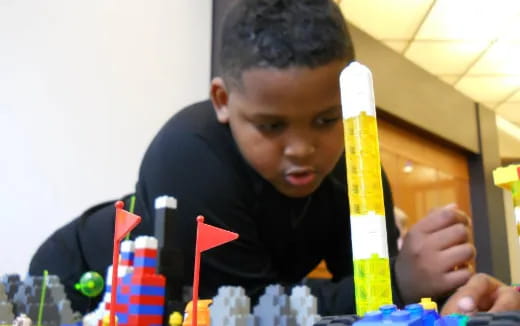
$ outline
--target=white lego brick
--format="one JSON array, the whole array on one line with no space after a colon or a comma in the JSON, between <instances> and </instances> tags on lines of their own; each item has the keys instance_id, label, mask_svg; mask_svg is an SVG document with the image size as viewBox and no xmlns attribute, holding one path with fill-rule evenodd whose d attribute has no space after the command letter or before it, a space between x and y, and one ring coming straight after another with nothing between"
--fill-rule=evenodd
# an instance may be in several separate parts
<instances>
[{"instance_id":1,"label":"white lego brick","mask_svg":"<svg viewBox=\"0 0 520 326\"><path fill-rule=\"evenodd\" d=\"M374 212L367 213L369 214L352 216L350 219L351 225L353 256L354 260L361 259L368 259L372 257L372 255L376 254L381 258L389 258L388 251L385 216L379 215Z\"/></svg>"},{"instance_id":2,"label":"white lego brick","mask_svg":"<svg viewBox=\"0 0 520 326\"><path fill-rule=\"evenodd\" d=\"M132 266L120 265L118 267L118 278L121 278L127 275L132 273L134 269Z\"/></svg>"},{"instance_id":3,"label":"white lego brick","mask_svg":"<svg viewBox=\"0 0 520 326\"><path fill-rule=\"evenodd\" d=\"M358 116L363 112L370 116L376 116L372 76L370 70L365 66L357 62L352 62L345 68L343 70L340 75L340 81L341 97L343 118L346 119L353 117Z\"/></svg>"},{"instance_id":4,"label":"white lego brick","mask_svg":"<svg viewBox=\"0 0 520 326\"><path fill-rule=\"evenodd\" d=\"M177 207L177 200L173 197L165 195L163 196L157 197L155 200L155 209L168 208L172 209L176 209Z\"/></svg>"},{"instance_id":5,"label":"white lego brick","mask_svg":"<svg viewBox=\"0 0 520 326\"><path fill-rule=\"evenodd\" d=\"M156 238L155 237L147 236L140 236L136 238L135 243L135 249L157 249L158 247L158 242Z\"/></svg>"},{"instance_id":6,"label":"white lego brick","mask_svg":"<svg viewBox=\"0 0 520 326\"><path fill-rule=\"evenodd\" d=\"M122 253L134 252L134 241L130 240L125 240L121 242L120 251Z\"/></svg>"}]
</instances>

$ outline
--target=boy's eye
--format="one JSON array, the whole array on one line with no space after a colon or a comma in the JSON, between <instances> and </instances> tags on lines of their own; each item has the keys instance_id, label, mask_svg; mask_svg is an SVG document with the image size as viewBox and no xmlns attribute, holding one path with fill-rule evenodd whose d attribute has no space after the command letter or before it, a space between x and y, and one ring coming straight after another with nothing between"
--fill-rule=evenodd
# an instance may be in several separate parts
<instances>
[{"instance_id":1,"label":"boy's eye","mask_svg":"<svg viewBox=\"0 0 520 326\"><path fill-rule=\"evenodd\" d=\"M316 119L315 123L319 126L326 126L331 125L339 121L340 120L340 116L334 116L330 117L321 117Z\"/></svg>"},{"instance_id":2,"label":"boy's eye","mask_svg":"<svg viewBox=\"0 0 520 326\"><path fill-rule=\"evenodd\" d=\"M281 122L271 122L267 123L260 123L256 124L256 128L261 131L270 133L280 131L285 127L285 123Z\"/></svg>"}]
</instances>

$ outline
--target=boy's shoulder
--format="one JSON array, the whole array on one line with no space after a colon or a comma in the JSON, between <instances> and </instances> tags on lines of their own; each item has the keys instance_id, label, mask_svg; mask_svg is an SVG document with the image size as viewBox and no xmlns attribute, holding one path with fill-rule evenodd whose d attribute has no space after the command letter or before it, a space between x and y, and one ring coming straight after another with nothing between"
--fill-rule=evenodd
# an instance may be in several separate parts
<instances>
[{"instance_id":1,"label":"boy's shoulder","mask_svg":"<svg viewBox=\"0 0 520 326\"><path fill-rule=\"evenodd\" d=\"M233 150L234 146L234 141L228 126L218 122L212 103L208 100L204 100L187 106L176 113L166 122L155 137L151 144L149 149L162 150L174 148L183 152L186 150L195 149L193 146L202 149L208 147L219 152L223 150ZM187 148L189 143L190 148Z\"/></svg>"},{"instance_id":2,"label":"boy's shoulder","mask_svg":"<svg viewBox=\"0 0 520 326\"><path fill-rule=\"evenodd\" d=\"M228 125L219 123L212 105L211 101L203 101L188 106L173 115L160 130L148 148L141 164L140 173L140 180L146 179L149 183L150 178L159 180L159 176L151 178L157 174L168 175L171 179L182 180L186 179L186 183L194 184L196 180L207 179L219 183L227 184L231 180L238 179L243 180L251 178L250 168L240 154ZM176 185L166 185L163 175L158 183L160 188L171 187Z\"/></svg>"},{"instance_id":3,"label":"boy's shoulder","mask_svg":"<svg viewBox=\"0 0 520 326\"><path fill-rule=\"evenodd\" d=\"M205 151L209 149L218 153L234 151L235 144L228 126L224 124L219 123L211 101L207 100L192 104L182 109L173 115L161 128L150 145L147 151L156 152L160 152L173 150L182 153L197 151Z\"/></svg>"},{"instance_id":4,"label":"boy's shoulder","mask_svg":"<svg viewBox=\"0 0 520 326\"><path fill-rule=\"evenodd\" d=\"M166 123L163 127L162 130L170 128L174 128L177 130L197 132L201 132L208 129L207 126L212 126L213 128L218 127L218 122L210 100L205 100L188 105L173 115Z\"/></svg>"}]
</instances>

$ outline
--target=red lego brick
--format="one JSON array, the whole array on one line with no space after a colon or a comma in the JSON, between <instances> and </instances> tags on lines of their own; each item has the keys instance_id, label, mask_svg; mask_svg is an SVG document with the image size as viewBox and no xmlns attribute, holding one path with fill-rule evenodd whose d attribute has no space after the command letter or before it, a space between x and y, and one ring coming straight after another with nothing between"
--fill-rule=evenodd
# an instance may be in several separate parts
<instances>
[{"instance_id":1,"label":"red lego brick","mask_svg":"<svg viewBox=\"0 0 520 326\"><path fill-rule=\"evenodd\" d=\"M133 265L133 262L130 260L121 260L120 263L121 266L129 266Z\"/></svg>"},{"instance_id":2,"label":"red lego brick","mask_svg":"<svg viewBox=\"0 0 520 326\"><path fill-rule=\"evenodd\" d=\"M134 267L134 274L138 273L139 274L149 274L156 275L156 268L154 267Z\"/></svg>"},{"instance_id":3,"label":"red lego brick","mask_svg":"<svg viewBox=\"0 0 520 326\"><path fill-rule=\"evenodd\" d=\"M150 315L130 315L129 318L128 325L131 326L140 326L154 324L162 324L162 316Z\"/></svg>"},{"instance_id":4,"label":"red lego brick","mask_svg":"<svg viewBox=\"0 0 520 326\"><path fill-rule=\"evenodd\" d=\"M164 305L165 299L163 296L156 296L142 295L140 296L134 296L130 297L130 304L149 305Z\"/></svg>"},{"instance_id":5,"label":"red lego brick","mask_svg":"<svg viewBox=\"0 0 520 326\"><path fill-rule=\"evenodd\" d=\"M126 303L116 303L116 307L115 311L120 312L128 312L128 304ZM105 304L105 308L108 310L110 310L110 305L112 305L112 303L108 302L106 303Z\"/></svg>"},{"instance_id":6,"label":"red lego brick","mask_svg":"<svg viewBox=\"0 0 520 326\"><path fill-rule=\"evenodd\" d=\"M153 258L157 258L157 250L155 249L136 249L134 255L134 257L142 257Z\"/></svg>"},{"instance_id":7,"label":"red lego brick","mask_svg":"<svg viewBox=\"0 0 520 326\"><path fill-rule=\"evenodd\" d=\"M145 286L165 286L166 282L166 280L164 276L159 274L153 274L143 273L139 270L142 268L137 268L132 276L131 280L131 284L135 285L137 284Z\"/></svg>"}]
</instances>

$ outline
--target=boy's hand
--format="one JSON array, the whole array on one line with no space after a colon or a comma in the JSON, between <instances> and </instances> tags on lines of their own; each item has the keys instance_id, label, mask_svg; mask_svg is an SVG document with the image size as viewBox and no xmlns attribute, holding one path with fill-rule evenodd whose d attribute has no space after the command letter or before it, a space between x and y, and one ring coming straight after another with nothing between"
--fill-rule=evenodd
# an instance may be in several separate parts
<instances>
[{"instance_id":1,"label":"boy's hand","mask_svg":"<svg viewBox=\"0 0 520 326\"><path fill-rule=\"evenodd\" d=\"M496 312L516 310L520 310L520 294L515 288L507 286L499 281L486 274L476 274L471 278L467 284L459 288L449 299L444 306L441 312L444 315L454 313L471 313L480 311L489 312Z\"/></svg>"},{"instance_id":2,"label":"boy's hand","mask_svg":"<svg viewBox=\"0 0 520 326\"><path fill-rule=\"evenodd\" d=\"M458 209L453 203L442 208L435 209L411 228L404 239L402 248L397 258L395 267L396 277L403 300L407 303L417 302L421 297L432 297L436 299L453 291L467 282L473 273L473 268L467 263L475 256L475 249L470 240L470 220L468 216Z\"/></svg>"}]
</instances>

